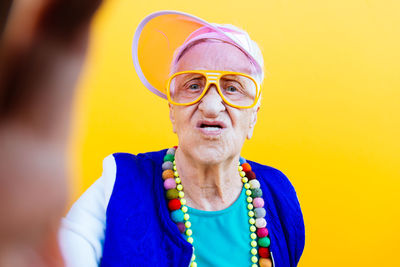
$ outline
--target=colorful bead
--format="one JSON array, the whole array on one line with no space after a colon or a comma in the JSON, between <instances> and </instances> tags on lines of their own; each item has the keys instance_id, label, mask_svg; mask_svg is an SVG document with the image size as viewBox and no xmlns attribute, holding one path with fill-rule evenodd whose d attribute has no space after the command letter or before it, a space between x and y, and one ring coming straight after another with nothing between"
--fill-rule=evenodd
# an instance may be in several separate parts
<instances>
[{"instance_id":1,"label":"colorful bead","mask_svg":"<svg viewBox=\"0 0 400 267\"><path fill-rule=\"evenodd\" d=\"M192 261L190 267L197 267L197 263L193 261L193 263ZM190 241L189 243L191 243Z\"/></svg>"},{"instance_id":2,"label":"colorful bead","mask_svg":"<svg viewBox=\"0 0 400 267\"><path fill-rule=\"evenodd\" d=\"M267 237L262 237L264 238L259 238L258 241L258 245L261 247L268 247L270 244L270 239Z\"/></svg>"},{"instance_id":3,"label":"colorful bead","mask_svg":"<svg viewBox=\"0 0 400 267\"><path fill-rule=\"evenodd\" d=\"M177 209L179 210L175 210L170 213L171 214L171 218L174 222L179 223L177 222L182 222L184 219L184 214L181 210Z\"/></svg>"},{"instance_id":4,"label":"colorful bead","mask_svg":"<svg viewBox=\"0 0 400 267\"><path fill-rule=\"evenodd\" d=\"M251 167L249 163L245 162L247 163L244 163L241 165L243 169L244 172L248 172L251 171Z\"/></svg>"},{"instance_id":5,"label":"colorful bead","mask_svg":"<svg viewBox=\"0 0 400 267\"><path fill-rule=\"evenodd\" d=\"M257 247L257 242L254 240L250 242L251 246L253 247Z\"/></svg>"},{"instance_id":6,"label":"colorful bead","mask_svg":"<svg viewBox=\"0 0 400 267\"><path fill-rule=\"evenodd\" d=\"M254 217L255 215L255 214L251 209L248 213L249 218L250 217Z\"/></svg>"},{"instance_id":7,"label":"colorful bead","mask_svg":"<svg viewBox=\"0 0 400 267\"><path fill-rule=\"evenodd\" d=\"M254 233L251 233L250 235L251 239L256 239L257 237L258 236Z\"/></svg>"},{"instance_id":8,"label":"colorful bead","mask_svg":"<svg viewBox=\"0 0 400 267\"><path fill-rule=\"evenodd\" d=\"M250 203L253 201L253 198L249 196L248 198L247 196L247 202Z\"/></svg>"},{"instance_id":9,"label":"colorful bead","mask_svg":"<svg viewBox=\"0 0 400 267\"><path fill-rule=\"evenodd\" d=\"M256 256L252 256L251 259L251 260L253 263L257 263L258 262L258 258Z\"/></svg>"},{"instance_id":10,"label":"colorful bead","mask_svg":"<svg viewBox=\"0 0 400 267\"><path fill-rule=\"evenodd\" d=\"M247 205L248 210L252 210L253 209L253 205L251 203Z\"/></svg>"},{"instance_id":11,"label":"colorful bead","mask_svg":"<svg viewBox=\"0 0 400 267\"><path fill-rule=\"evenodd\" d=\"M246 159L240 156L239 160L239 164L241 165L247 162Z\"/></svg>"},{"instance_id":12,"label":"colorful bead","mask_svg":"<svg viewBox=\"0 0 400 267\"><path fill-rule=\"evenodd\" d=\"M175 155L176 149L174 148L169 148L166 153L166 154Z\"/></svg>"},{"instance_id":13,"label":"colorful bead","mask_svg":"<svg viewBox=\"0 0 400 267\"><path fill-rule=\"evenodd\" d=\"M186 228L184 223L183 222L179 222L176 224L178 228L181 233L184 233Z\"/></svg>"},{"instance_id":14,"label":"colorful bead","mask_svg":"<svg viewBox=\"0 0 400 267\"><path fill-rule=\"evenodd\" d=\"M254 255L256 255L258 252L256 248L252 248L251 250L251 254Z\"/></svg>"},{"instance_id":15,"label":"colorful bead","mask_svg":"<svg viewBox=\"0 0 400 267\"><path fill-rule=\"evenodd\" d=\"M246 176L249 180L256 179L256 176L254 172L252 171L248 171L250 172L246 172Z\"/></svg>"},{"instance_id":16,"label":"colorful bead","mask_svg":"<svg viewBox=\"0 0 400 267\"><path fill-rule=\"evenodd\" d=\"M183 188L182 184L178 184L176 187L176 188L178 191L182 191L183 189Z\"/></svg>"},{"instance_id":17,"label":"colorful bead","mask_svg":"<svg viewBox=\"0 0 400 267\"><path fill-rule=\"evenodd\" d=\"M259 266L262 267L272 267L272 261L270 259L266 258L260 258L259 262Z\"/></svg>"},{"instance_id":18,"label":"colorful bead","mask_svg":"<svg viewBox=\"0 0 400 267\"><path fill-rule=\"evenodd\" d=\"M259 208L265 207L264 206L264 202L263 198L258 197L253 199L253 203L254 207Z\"/></svg>"},{"instance_id":19,"label":"colorful bead","mask_svg":"<svg viewBox=\"0 0 400 267\"><path fill-rule=\"evenodd\" d=\"M241 177L245 177L246 175L247 174L243 171L240 171L239 173Z\"/></svg>"},{"instance_id":20,"label":"colorful bead","mask_svg":"<svg viewBox=\"0 0 400 267\"><path fill-rule=\"evenodd\" d=\"M174 177L179 177L179 175L177 171L175 169L174 173Z\"/></svg>"},{"instance_id":21,"label":"colorful bead","mask_svg":"<svg viewBox=\"0 0 400 267\"><path fill-rule=\"evenodd\" d=\"M252 232L256 232L257 228L253 225L250 226L250 231Z\"/></svg>"},{"instance_id":22,"label":"colorful bead","mask_svg":"<svg viewBox=\"0 0 400 267\"><path fill-rule=\"evenodd\" d=\"M181 197L180 201L182 205L186 205L187 202L186 199L182 198Z\"/></svg>"},{"instance_id":23,"label":"colorful bead","mask_svg":"<svg viewBox=\"0 0 400 267\"><path fill-rule=\"evenodd\" d=\"M247 196L251 196L252 192L251 190L246 190L246 194Z\"/></svg>"},{"instance_id":24,"label":"colorful bead","mask_svg":"<svg viewBox=\"0 0 400 267\"><path fill-rule=\"evenodd\" d=\"M193 239L192 237L188 237L187 240L188 242L192 244L194 240Z\"/></svg>"},{"instance_id":25,"label":"colorful bead","mask_svg":"<svg viewBox=\"0 0 400 267\"><path fill-rule=\"evenodd\" d=\"M190 216L189 214L185 213L183 218L184 218L185 221L189 220Z\"/></svg>"},{"instance_id":26,"label":"colorful bead","mask_svg":"<svg viewBox=\"0 0 400 267\"><path fill-rule=\"evenodd\" d=\"M238 170L239 172L243 170L243 167L239 165L238 168Z\"/></svg>"},{"instance_id":27,"label":"colorful bead","mask_svg":"<svg viewBox=\"0 0 400 267\"><path fill-rule=\"evenodd\" d=\"M259 267L258 264L252 264L251 267Z\"/></svg>"},{"instance_id":28,"label":"colorful bead","mask_svg":"<svg viewBox=\"0 0 400 267\"><path fill-rule=\"evenodd\" d=\"M172 161L170 162L174 161L174 157L175 159L174 155L168 154L167 153L164 157L164 162L167 161Z\"/></svg>"},{"instance_id":29,"label":"colorful bead","mask_svg":"<svg viewBox=\"0 0 400 267\"><path fill-rule=\"evenodd\" d=\"M163 163L162 166L162 170L172 170L173 166L173 163L169 161L167 161Z\"/></svg>"},{"instance_id":30,"label":"colorful bead","mask_svg":"<svg viewBox=\"0 0 400 267\"><path fill-rule=\"evenodd\" d=\"M181 182L181 180L178 176L176 179L175 177L175 182L178 184L182 183Z\"/></svg>"},{"instance_id":31,"label":"colorful bead","mask_svg":"<svg viewBox=\"0 0 400 267\"><path fill-rule=\"evenodd\" d=\"M186 206L182 206L181 210L185 213L188 211L188 207Z\"/></svg>"},{"instance_id":32,"label":"colorful bead","mask_svg":"<svg viewBox=\"0 0 400 267\"><path fill-rule=\"evenodd\" d=\"M260 247L258 250L258 252L259 256L264 258L268 258L270 257L270 253L268 248L264 247Z\"/></svg>"},{"instance_id":33,"label":"colorful bead","mask_svg":"<svg viewBox=\"0 0 400 267\"><path fill-rule=\"evenodd\" d=\"M176 199L172 199L168 202L168 206L169 210L173 211L174 210L180 209L181 205L181 203L180 203L179 199L175 198Z\"/></svg>"},{"instance_id":34,"label":"colorful bead","mask_svg":"<svg viewBox=\"0 0 400 267\"><path fill-rule=\"evenodd\" d=\"M263 196L262 195L262 190L259 188L254 188L256 189L251 189L251 196L254 198Z\"/></svg>"},{"instance_id":35,"label":"colorful bead","mask_svg":"<svg viewBox=\"0 0 400 267\"><path fill-rule=\"evenodd\" d=\"M263 208L255 208L254 211L255 217L260 218L262 218L266 216L266 210Z\"/></svg>"},{"instance_id":36,"label":"colorful bead","mask_svg":"<svg viewBox=\"0 0 400 267\"><path fill-rule=\"evenodd\" d=\"M261 238L264 237L268 236L268 232L267 228L258 228L257 231L257 236Z\"/></svg>"},{"instance_id":37,"label":"colorful bead","mask_svg":"<svg viewBox=\"0 0 400 267\"><path fill-rule=\"evenodd\" d=\"M170 178L174 178L174 174L173 171L168 169L169 170L164 170L162 174L162 178L165 180Z\"/></svg>"},{"instance_id":38,"label":"colorful bead","mask_svg":"<svg viewBox=\"0 0 400 267\"><path fill-rule=\"evenodd\" d=\"M184 192L183 191L179 191L178 194L179 198L183 198L184 196Z\"/></svg>"},{"instance_id":39,"label":"colorful bead","mask_svg":"<svg viewBox=\"0 0 400 267\"><path fill-rule=\"evenodd\" d=\"M171 178L169 178L165 180L164 183L164 188L167 190L172 189L176 187L176 184L175 179Z\"/></svg>"},{"instance_id":40,"label":"colorful bead","mask_svg":"<svg viewBox=\"0 0 400 267\"><path fill-rule=\"evenodd\" d=\"M166 195L167 199L171 200L172 199L178 198L179 197L178 192L178 190L174 189L170 189L166 191Z\"/></svg>"},{"instance_id":41,"label":"colorful bead","mask_svg":"<svg viewBox=\"0 0 400 267\"><path fill-rule=\"evenodd\" d=\"M249 183L245 183L244 186L245 189L249 189L250 188L250 184Z\"/></svg>"},{"instance_id":42,"label":"colorful bead","mask_svg":"<svg viewBox=\"0 0 400 267\"><path fill-rule=\"evenodd\" d=\"M260 184L258 180L256 179L252 179L254 180L250 180L249 185L250 183L250 187L251 189L260 188Z\"/></svg>"},{"instance_id":43,"label":"colorful bead","mask_svg":"<svg viewBox=\"0 0 400 267\"><path fill-rule=\"evenodd\" d=\"M254 218L250 218L249 221L250 224L254 225L256 220Z\"/></svg>"},{"instance_id":44,"label":"colorful bead","mask_svg":"<svg viewBox=\"0 0 400 267\"><path fill-rule=\"evenodd\" d=\"M248 182L248 178L247 177L243 177L242 179L242 183L247 183Z\"/></svg>"},{"instance_id":45,"label":"colorful bead","mask_svg":"<svg viewBox=\"0 0 400 267\"><path fill-rule=\"evenodd\" d=\"M255 224L257 228L265 228L267 224L266 220L263 218L258 218L255 220Z\"/></svg>"},{"instance_id":46,"label":"colorful bead","mask_svg":"<svg viewBox=\"0 0 400 267\"><path fill-rule=\"evenodd\" d=\"M192 234L192 230L191 229L187 229L186 231L186 235L189 236L193 235Z\"/></svg>"},{"instance_id":47,"label":"colorful bead","mask_svg":"<svg viewBox=\"0 0 400 267\"><path fill-rule=\"evenodd\" d=\"M191 226L191 222L190 221L186 221L185 223L185 227L188 228L192 227Z\"/></svg>"}]
</instances>

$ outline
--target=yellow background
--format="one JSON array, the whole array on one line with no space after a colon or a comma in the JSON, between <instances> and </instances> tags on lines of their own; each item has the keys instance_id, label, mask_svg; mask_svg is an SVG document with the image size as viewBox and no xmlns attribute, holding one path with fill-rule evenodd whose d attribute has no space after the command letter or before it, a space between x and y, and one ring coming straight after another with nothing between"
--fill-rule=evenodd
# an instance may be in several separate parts
<instances>
[{"instance_id":1,"label":"yellow background","mask_svg":"<svg viewBox=\"0 0 400 267\"><path fill-rule=\"evenodd\" d=\"M74 109L70 153L72 200L76 199L91 183L101 175L103 158L113 152L127 152L136 153L167 148L177 143L169 121L167 102L149 92L140 82L134 70L131 58L131 43L136 26L149 13L164 9L173 9L191 13L212 22L234 24L247 30L263 51L267 70L267 77L263 89L263 99L254 138L245 144L242 156L280 169L289 177L297 191L304 215L306 227L306 247L299 266L399 266L400 232L400 170L399 166L400 136L399 102L400 96L400 2L395 0L343 0L331 1L309 0L295 1L283 0L271 1L205 0L201 1L123 0L109 0L103 5L94 22L88 59L79 86Z\"/></svg>"}]
</instances>

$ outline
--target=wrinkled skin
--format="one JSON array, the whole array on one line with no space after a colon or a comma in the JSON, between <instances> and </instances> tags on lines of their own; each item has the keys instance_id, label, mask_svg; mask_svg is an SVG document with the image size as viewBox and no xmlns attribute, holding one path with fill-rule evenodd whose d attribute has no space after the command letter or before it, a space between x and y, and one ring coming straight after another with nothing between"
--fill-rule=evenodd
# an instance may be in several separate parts
<instances>
[{"instance_id":1,"label":"wrinkled skin","mask_svg":"<svg viewBox=\"0 0 400 267\"><path fill-rule=\"evenodd\" d=\"M64 212L67 193L66 179L64 168L69 114L75 86L86 52L89 27L92 16L100 4L101 0L19 0L13 1L3 0L0 6L0 32L1 36L0 51L0 226L0 266L63 266L57 243L57 231L60 219Z\"/></svg>"}]
</instances>

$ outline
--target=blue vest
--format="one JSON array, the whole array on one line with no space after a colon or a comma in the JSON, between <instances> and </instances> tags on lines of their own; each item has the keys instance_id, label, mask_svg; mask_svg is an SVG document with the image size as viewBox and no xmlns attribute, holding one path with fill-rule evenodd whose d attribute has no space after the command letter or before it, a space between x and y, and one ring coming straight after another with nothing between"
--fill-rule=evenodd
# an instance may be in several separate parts
<instances>
[{"instance_id":1,"label":"blue vest","mask_svg":"<svg viewBox=\"0 0 400 267\"><path fill-rule=\"evenodd\" d=\"M105 267L158 266L185 267L189 266L193 247L184 240L175 224L170 217L164 192L161 166L166 150L135 155L124 153L114 153L117 169L116 180L106 213L106 221L105 240L101 265ZM267 225L271 241L270 249L273 255L276 267L296 267L304 248L305 234L303 219L296 193L289 180L279 170L253 162L248 161L260 182L265 203Z\"/></svg>"}]
</instances>

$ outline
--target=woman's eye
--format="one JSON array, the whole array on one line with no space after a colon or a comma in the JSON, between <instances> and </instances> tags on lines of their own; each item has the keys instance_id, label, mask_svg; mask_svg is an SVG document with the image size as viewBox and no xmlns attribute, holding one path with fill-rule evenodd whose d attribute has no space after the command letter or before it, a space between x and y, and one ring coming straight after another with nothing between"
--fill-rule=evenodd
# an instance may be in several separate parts
<instances>
[{"instance_id":1,"label":"woman's eye","mask_svg":"<svg viewBox=\"0 0 400 267\"><path fill-rule=\"evenodd\" d=\"M236 87L232 86L228 86L226 89L226 91L231 92L237 92L238 90Z\"/></svg>"},{"instance_id":2,"label":"woman's eye","mask_svg":"<svg viewBox=\"0 0 400 267\"><path fill-rule=\"evenodd\" d=\"M199 89L201 87L197 84L191 84L189 87L190 89L195 90Z\"/></svg>"}]
</instances>

